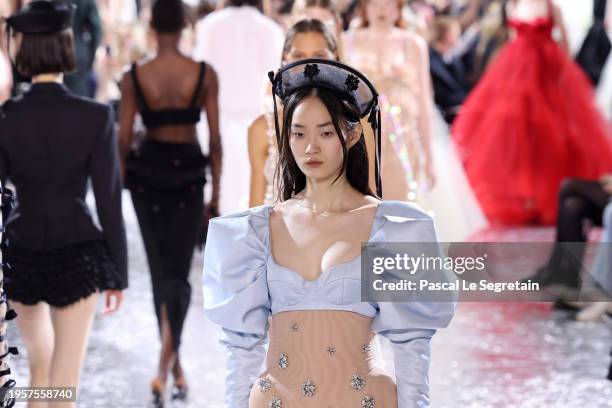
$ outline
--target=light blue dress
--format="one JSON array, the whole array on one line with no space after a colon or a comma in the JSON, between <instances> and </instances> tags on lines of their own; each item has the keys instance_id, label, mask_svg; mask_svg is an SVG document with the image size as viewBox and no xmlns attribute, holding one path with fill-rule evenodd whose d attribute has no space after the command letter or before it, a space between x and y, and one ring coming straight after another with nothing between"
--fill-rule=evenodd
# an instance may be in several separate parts
<instances>
[{"instance_id":1,"label":"light blue dress","mask_svg":"<svg viewBox=\"0 0 612 408\"><path fill-rule=\"evenodd\" d=\"M370 330L389 338L394 352L399 408L429 407L428 373L430 356L430 341L437 329L448 326L454 312L455 302L361 302L361 280L360 257L331 268L314 281L305 280L298 273L276 263L271 254L269 219L272 207L267 205L211 220L205 250L203 283L205 312L212 321L222 327L220 340L228 349L225 408L247 408L250 391L260 372L264 358L269 316L286 311L307 310L334 310L354 312L374 319ZM377 210L368 242L438 242L432 218L412 204L385 200Z\"/></svg>"}]
</instances>

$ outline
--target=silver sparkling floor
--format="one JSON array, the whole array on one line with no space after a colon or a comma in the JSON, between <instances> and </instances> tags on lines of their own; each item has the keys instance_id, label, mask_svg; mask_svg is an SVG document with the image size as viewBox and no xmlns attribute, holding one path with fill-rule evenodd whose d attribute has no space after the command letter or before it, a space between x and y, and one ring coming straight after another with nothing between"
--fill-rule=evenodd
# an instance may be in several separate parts
<instances>
[{"instance_id":1,"label":"silver sparkling floor","mask_svg":"<svg viewBox=\"0 0 612 408\"><path fill-rule=\"evenodd\" d=\"M432 407L554 407L580 407L599 408L612 407L612 382L605 380L612 343L612 322L584 323L573 321L571 314L553 310L546 304L478 304L461 304L450 327L439 332L434 339L431 375ZM149 399L149 384L155 372L159 345L157 327L154 315L149 274L139 231L130 201L127 195L124 202L130 253L130 288L126 292L124 306L117 314L96 318L82 375L82 383L78 406L83 408L106 407L146 407ZM202 253L195 253L191 274L193 289L192 305L186 321L181 352L190 386L190 400L184 407L222 408L224 351L217 341L217 328L207 321L202 311L201 277ZM27 353L20 341L16 328L13 323L10 328L10 342L19 346L21 354L13 358L11 363L19 386L26 386L28 379Z\"/></svg>"}]
</instances>

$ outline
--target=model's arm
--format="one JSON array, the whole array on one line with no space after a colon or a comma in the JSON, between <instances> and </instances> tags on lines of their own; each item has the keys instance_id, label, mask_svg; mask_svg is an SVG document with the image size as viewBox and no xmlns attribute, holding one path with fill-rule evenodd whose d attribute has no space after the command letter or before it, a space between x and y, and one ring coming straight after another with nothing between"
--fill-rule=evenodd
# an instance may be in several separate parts
<instances>
[{"instance_id":1,"label":"model's arm","mask_svg":"<svg viewBox=\"0 0 612 408\"><path fill-rule=\"evenodd\" d=\"M269 145L267 131L267 122L264 115L260 115L249 127L248 132L248 151L251 171L250 182L249 207L255 207L263 204L264 202L267 184L264 173L265 163L267 158Z\"/></svg>"},{"instance_id":2,"label":"model's arm","mask_svg":"<svg viewBox=\"0 0 612 408\"><path fill-rule=\"evenodd\" d=\"M419 133L425 160L425 173L429 188L433 187L435 183L435 172L433 163L431 126L432 122L432 105L433 103L431 79L429 65L429 56L426 42L420 37L415 35L411 35L412 46L415 51L413 54L417 56L416 61L418 72L418 82L420 86L418 95L419 99Z\"/></svg>"},{"instance_id":3,"label":"model's arm","mask_svg":"<svg viewBox=\"0 0 612 408\"><path fill-rule=\"evenodd\" d=\"M122 176L125 176L125 161L131 149L133 134L133 129L134 121L137 110L135 95L134 85L131 77L129 71L126 71L123 76L121 83L121 95L119 121L119 144L120 166Z\"/></svg>"},{"instance_id":4,"label":"model's arm","mask_svg":"<svg viewBox=\"0 0 612 408\"><path fill-rule=\"evenodd\" d=\"M416 330L390 334L386 336L390 341L393 349L398 398L398 408L420 408L429 407L429 364L431 357L430 341L436 330Z\"/></svg>"},{"instance_id":5,"label":"model's arm","mask_svg":"<svg viewBox=\"0 0 612 408\"><path fill-rule=\"evenodd\" d=\"M7 55L4 49L5 40L3 34L0 34L0 104L9 99L11 95L12 81L12 75L10 63Z\"/></svg>"},{"instance_id":6,"label":"model's arm","mask_svg":"<svg viewBox=\"0 0 612 408\"><path fill-rule=\"evenodd\" d=\"M251 389L262 369L262 365L265 359L266 351L265 352L266 336L255 335L236 332L226 329L222 329L220 339L220 343L226 347L228 354L227 356L225 378L225 408L241 408L248 407L249 397Z\"/></svg>"},{"instance_id":7,"label":"model's arm","mask_svg":"<svg viewBox=\"0 0 612 408\"><path fill-rule=\"evenodd\" d=\"M219 122L218 93L219 89L218 78L216 73L212 67L208 64L205 80L205 84L204 105L206 112L209 129L209 157L211 165L212 187L212 195L208 207L218 210L219 206L220 184L222 164L222 147Z\"/></svg>"},{"instance_id":8,"label":"model's arm","mask_svg":"<svg viewBox=\"0 0 612 408\"><path fill-rule=\"evenodd\" d=\"M429 407L429 363L431 358L430 341L436 330L447 326L452 319L457 299L456 294L451 292L429 293L423 291L403 295L401 299L391 302L378 302L378 311L372 324L372 330L390 339L394 353L398 400L398 408L422 408ZM430 257L444 257L432 219L416 207L401 203L397 203L392 213L395 218L387 218L388 222L383 226L387 242L411 242L412 251ZM430 282L443 283L455 280L453 272L442 269L420 269L411 279L416 282L425 279Z\"/></svg>"},{"instance_id":9,"label":"model's arm","mask_svg":"<svg viewBox=\"0 0 612 408\"><path fill-rule=\"evenodd\" d=\"M116 135L114 128L114 116L112 110L109 106L106 111L106 119L94 147L91 157L89 167L93 191L95 196L98 215L105 239L120 274L118 286L111 289L124 289L128 286L127 265L127 244L122 212L121 192L122 188L120 174Z\"/></svg>"},{"instance_id":10,"label":"model's arm","mask_svg":"<svg viewBox=\"0 0 612 408\"><path fill-rule=\"evenodd\" d=\"M261 371L265 354L264 348L268 327L268 321L271 311L271 303L267 281L267 251L266 242L267 218L253 212L211 219L204 256L203 288L204 308L209 319L222 327L220 341L228 350L225 378L225 408L247 408L251 388Z\"/></svg>"}]
</instances>

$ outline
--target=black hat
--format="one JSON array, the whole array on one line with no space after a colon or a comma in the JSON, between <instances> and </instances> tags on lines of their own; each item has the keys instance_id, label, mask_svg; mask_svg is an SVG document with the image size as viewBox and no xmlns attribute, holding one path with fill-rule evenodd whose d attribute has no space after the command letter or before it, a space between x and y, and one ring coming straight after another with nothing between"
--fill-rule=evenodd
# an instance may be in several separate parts
<instances>
[{"instance_id":1,"label":"black hat","mask_svg":"<svg viewBox=\"0 0 612 408\"><path fill-rule=\"evenodd\" d=\"M58 32L71 27L74 14L76 9L75 5L67 2L56 0L34 0L12 15L5 21L12 30L26 34L46 34Z\"/></svg>"},{"instance_id":2,"label":"black hat","mask_svg":"<svg viewBox=\"0 0 612 408\"><path fill-rule=\"evenodd\" d=\"M377 195L382 198L382 186L380 170L381 142L381 118L378 102L378 93L366 76L349 66L333 60L319 59L304 59L281 67L275 75L272 71L268 74L272 84L273 94L284 100L298 90L306 88L322 88L332 91L342 99L357 107L361 118L368 116L368 120L376 134L375 147L375 171ZM280 147L280 135L276 102L275 96L274 99L275 122L277 142Z\"/></svg>"}]
</instances>

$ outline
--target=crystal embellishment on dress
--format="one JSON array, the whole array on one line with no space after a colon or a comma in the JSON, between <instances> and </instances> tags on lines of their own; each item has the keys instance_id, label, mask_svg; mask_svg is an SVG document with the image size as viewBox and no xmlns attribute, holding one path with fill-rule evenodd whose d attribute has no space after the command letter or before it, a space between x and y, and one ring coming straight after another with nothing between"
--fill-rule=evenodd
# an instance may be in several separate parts
<instances>
[{"instance_id":1,"label":"crystal embellishment on dress","mask_svg":"<svg viewBox=\"0 0 612 408\"><path fill-rule=\"evenodd\" d=\"M316 386L315 385L310 379L306 379L304 383L301 386L302 395L306 397L312 397L314 394L316 390Z\"/></svg>"},{"instance_id":2,"label":"crystal embellishment on dress","mask_svg":"<svg viewBox=\"0 0 612 408\"><path fill-rule=\"evenodd\" d=\"M361 408L375 408L375 399L373 396L367 395L365 396L364 396L361 402Z\"/></svg>"},{"instance_id":3,"label":"crystal embellishment on dress","mask_svg":"<svg viewBox=\"0 0 612 408\"><path fill-rule=\"evenodd\" d=\"M363 346L362 344L361 351L363 353L368 353L370 351L370 347L369 344L364 344Z\"/></svg>"},{"instance_id":4,"label":"crystal embellishment on dress","mask_svg":"<svg viewBox=\"0 0 612 408\"><path fill-rule=\"evenodd\" d=\"M354 91L358 89L359 85L359 80L355 75L351 74L349 74L345 80L345 84L346 88L350 91Z\"/></svg>"},{"instance_id":5,"label":"crystal embellishment on dress","mask_svg":"<svg viewBox=\"0 0 612 408\"><path fill-rule=\"evenodd\" d=\"M359 391L363 389L365 387L366 383L365 379L360 375L358 374L353 374L351 378L351 380L350 384L352 389Z\"/></svg>"},{"instance_id":6,"label":"crystal embellishment on dress","mask_svg":"<svg viewBox=\"0 0 612 408\"><path fill-rule=\"evenodd\" d=\"M274 395L268 405L268 408L282 408L282 403L281 399ZM362 401L362 405L363 407L363 403Z\"/></svg>"},{"instance_id":7,"label":"crystal embellishment on dress","mask_svg":"<svg viewBox=\"0 0 612 408\"><path fill-rule=\"evenodd\" d=\"M285 369L287 368L289 364L287 355L285 353L281 353L278 362L278 367L281 369Z\"/></svg>"},{"instance_id":8,"label":"crystal embellishment on dress","mask_svg":"<svg viewBox=\"0 0 612 408\"><path fill-rule=\"evenodd\" d=\"M304 74L307 78L311 79L319 73L319 69L317 64L306 64L305 68L304 69Z\"/></svg>"},{"instance_id":9,"label":"crystal embellishment on dress","mask_svg":"<svg viewBox=\"0 0 612 408\"><path fill-rule=\"evenodd\" d=\"M297 332L299 328L299 326L297 322L293 321L291 325L291 330L295 332Z\"/></svg>"},{"instance_id":10,"label":"crystal embellishment on dress","mask_svg":"<svg viewBox=\"0 0 612 408\"><path fill-rule=\"evenodd\" d=\"M334 356L336 352L336 348L333 346L328 346L327 351L327 352L330 356Z\"/></svg>"},{"instance_id":11,"label":"crystal embellishment on dress","mask_svg":"<svg viewBox=\"0 0 612 408\"><path fill-rule=\"evenodd\" d=\"M271 382L269 378L265 377L258 380L258 388L260 392L264 393L270 390L271 386Z\"/></svg>"}]
</instances>

